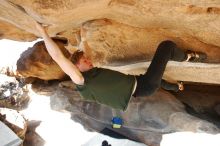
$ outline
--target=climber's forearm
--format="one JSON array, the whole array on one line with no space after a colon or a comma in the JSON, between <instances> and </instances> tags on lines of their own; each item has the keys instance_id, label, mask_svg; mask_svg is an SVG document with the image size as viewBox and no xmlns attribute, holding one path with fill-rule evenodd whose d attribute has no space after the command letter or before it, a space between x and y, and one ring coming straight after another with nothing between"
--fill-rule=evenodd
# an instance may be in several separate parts
<instances>
[{"instance_id":1,"label":"climber's forearm","mask_svg":"<svg viewBox=\"0 0 220 146\"><path fill-rule=\"evenodd\" d=\"M46 47L48 51L51 56L55 61L67 75L69 75L73 82L77 84L82 85L84 84L84 79L82 75L76 66L69 60L65 57L55 42L54 42L47 34L42 36L45 42Z\"/></svg>"},{"instance_id":2,"label":"climber's forearm","mask_svg":"<svg viewBox=\"0 0 220 146\"><path fill-rule=\"evenodd\" d=\"M51 39L47 33L43 33L45 34L42 34L42 37L45 43L45 47L46 46L48 52L53 59L54 60L57 62L61 59L65 57L64 56L62 52L56 43Z\"/></svg>"},{"instance_id":3,"label":"climber's forearm","mask_svg":"<svg viewBox=\"0 0 220 146\"><path fill-rule=\"evenodd\" d=\"M44 41L48 52L52 58L56 61L59 61L60 56L62 58L63 58L63 54L57 45L50 37L43 26L42 27L39 23L35 22L35 25L37 29Z\"/></svg>"},{"instance_id":4,"label":"climber's forearm","mask_svg":"<svg viewBox=\"0 0 220 146\"><path fill-rule=\"evenodd\" d=\"M69 75L73 82L77 84L82 85L84 84L84 79L81 73L77 67L69 60L66 58L58 46L49 36L45 30L40 24L36 23L36 27L41 35L44 41L48 52L53 59L67 75Z\"/></svg>"}]
</instances>

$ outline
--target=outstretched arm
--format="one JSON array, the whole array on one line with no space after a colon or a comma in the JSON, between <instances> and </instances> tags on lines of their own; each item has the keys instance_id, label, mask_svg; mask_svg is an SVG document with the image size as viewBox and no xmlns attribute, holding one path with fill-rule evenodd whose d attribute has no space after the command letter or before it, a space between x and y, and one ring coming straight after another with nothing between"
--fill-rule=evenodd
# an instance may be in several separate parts
<instances>
[{"instance_id":1,"label":"outstretched arm","mask_svg":"<svg viewBox=\"0 0 220 146\"><path fill-rule=\"evenodd\" d=\"M36 27L37 29L41 35L44 41L48 52L53 59L67 75L69 75L73 82L77 84L82 85L84 84L84 79L81 73L75 65L69 60L64 56L62 52L57 45L49 36L45 30L40 24L36 22Z\"/></svg>"}]
</instances>

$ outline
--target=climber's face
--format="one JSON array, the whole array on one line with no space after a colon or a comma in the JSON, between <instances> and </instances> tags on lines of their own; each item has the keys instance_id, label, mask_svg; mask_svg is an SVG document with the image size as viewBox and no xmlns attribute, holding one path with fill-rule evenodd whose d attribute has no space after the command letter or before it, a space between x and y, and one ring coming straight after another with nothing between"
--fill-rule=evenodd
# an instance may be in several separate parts
<instances>
[{"instance_id":1,"label":"climber's face","mask_svg":"<svg viewBox=\"0 0 220 146\"><path fill-rule=\"evenodd\" d=\"M93 66L91 60L83 55L79 60L77 64L76 65L78 69L82 72L88 71L89 70L93 68Z\"/></svg>"}]
</instances>

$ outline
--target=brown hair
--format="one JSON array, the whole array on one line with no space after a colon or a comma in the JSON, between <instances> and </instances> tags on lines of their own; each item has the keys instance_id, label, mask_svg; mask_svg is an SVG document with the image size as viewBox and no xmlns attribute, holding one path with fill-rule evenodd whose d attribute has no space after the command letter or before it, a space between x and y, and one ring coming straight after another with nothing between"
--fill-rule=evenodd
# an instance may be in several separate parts
<instances>
[{"instance_id":1,"label":"brown hair","mask_svg":"<svg viewBox=\"0 0 220 146\"><path fill-rule=\"evenodd\" d=\"M79 50L78 50L74 52L71 57L71 60L73 64L77 64L78 62L84 54L84 52Z\"/></svg>"}]
</instances>

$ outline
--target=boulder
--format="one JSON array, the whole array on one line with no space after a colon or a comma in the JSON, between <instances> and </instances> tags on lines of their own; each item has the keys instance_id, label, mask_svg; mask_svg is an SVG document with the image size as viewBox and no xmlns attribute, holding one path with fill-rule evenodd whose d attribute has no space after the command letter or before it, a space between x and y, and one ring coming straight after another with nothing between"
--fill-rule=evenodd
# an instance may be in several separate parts
<instances>
[{"instance_id":1,"label":"boulder","mask_svg":"<svg viewBox=\"0 0 220 146\"><path fill-rule=\"evenodd\" d=\"M219 133L219 124L216 125L205 120L191 115L185 111L184 105L171 94L163 90L159 90L157 93L152 96L146 97L140 97L132 98L126 111L125 112L113 109L107 106L99 104L94 102L88 101L83 100L80 96L75 90L74 84L70 81L66 82L61 82L58 87L55 83L53 86L55 92L51 96L51 109L59 111L66 111L70 112L73 120L78 122L82 124L87 130L94 131L100 131L106 127L111 129L123 135L125 135L131 139L142 142L149 145L159 145L163 134L175 132L192 131L190 132L200 133L200 132L204 133L215 134ZM120 116L124 122L122 128L118 129L112 129L112 125L111 120L113 116ZM35 91L38 92L37 88L35 86ZM45 89L48 88L44 86Z\"/></svg>"},{"instance_id":2,"label":"boulder","mask_svg":"<svg viewBox=\"0 0 220 146\"><path fill-rule=\"evenodd\" d=\"M57 64L51 57L46 50L45 45L43 41L39 41L41 42L37 42L34 46L27 49L27 50L23 52L17 62L17 72L23 77L33 77L45 80L57 79L61 79L65 77L66 75ZM55 41L61 49L64 54L67 58L70 57L70 54L64 47L63 41L55 40Z\"/></svg>"},{"instance_id":3,"label":"boulder","mask_svg":"<svg viewBox=\"0 0 220 146\"><path fill-rule=\"evenodd\" d=\"M21 110L25 108L28 104L29 100L30 99L28 90L29 90L30 85L21 84L23 83L17 81L15 77L9 77L5 75L0 74L0 80L1 78L0 85L0 107L9 108L17 110Z\"/></svg>"},{"instance_id":4,"label":"boulder","mask_svg":"<svg viewBox=\"0 0 220 146\"><path fill-rule=\"evenodd\" d=\"M18 111L6 108L0 108L0 121L1 121L11 129L19 138L23 140L25 139L25 135L27 130L27 122L26 120Z\"/></svg>"}]
</instances>

